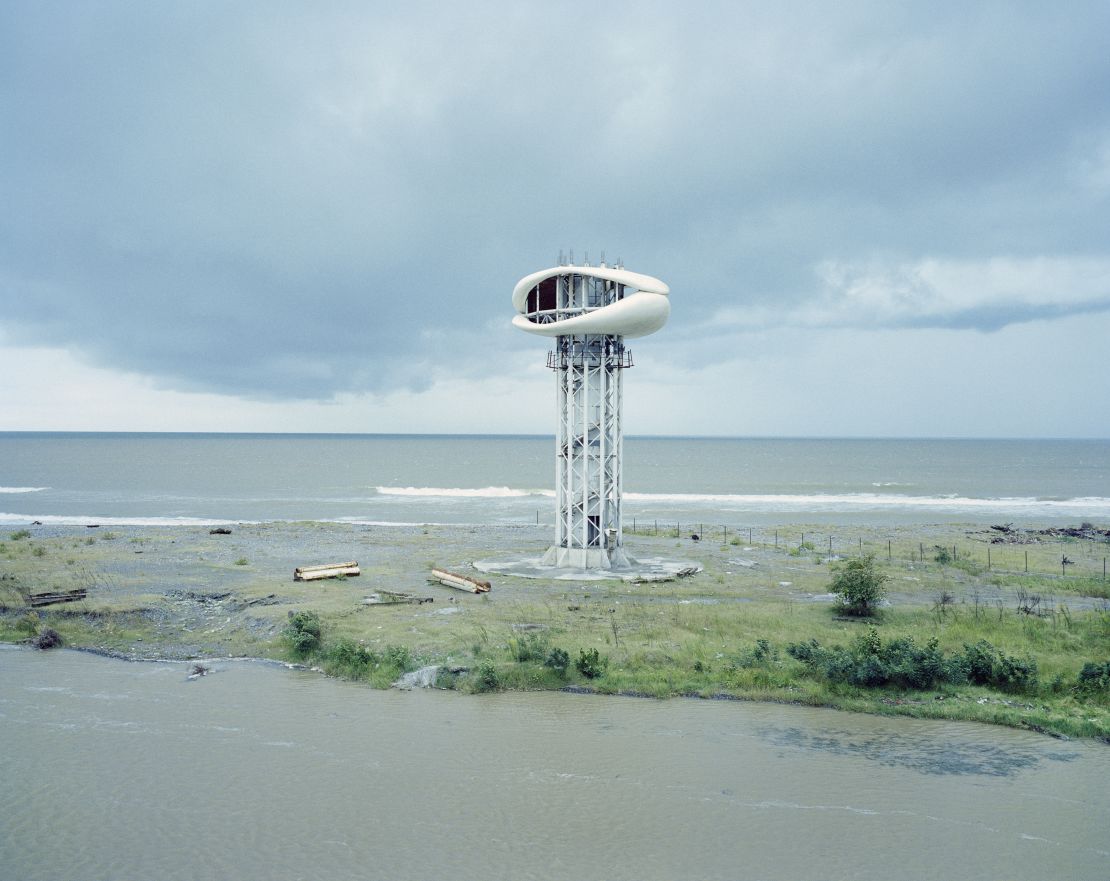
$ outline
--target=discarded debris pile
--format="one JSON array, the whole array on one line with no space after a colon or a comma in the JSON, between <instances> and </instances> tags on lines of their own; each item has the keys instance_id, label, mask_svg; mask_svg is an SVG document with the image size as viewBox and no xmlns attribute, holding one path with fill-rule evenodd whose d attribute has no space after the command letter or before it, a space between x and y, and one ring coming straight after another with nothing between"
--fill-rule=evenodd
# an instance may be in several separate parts
<instances>
[{"instance_id":1,"label":"discarded debris pile","mask_svg":"<svg viewBox=\"0 0 1110 881\"><path fill-rule=\"evenodd\" d=\"M28 595L28 602L32 608L61 603L81 601L87 599L87 588L78 588L73 590L33 593Z\"/></svg>"},{"instance_id":2,"label":"discarded debris pile","mask_svg":"<svg viewBox=\"0 0 1110 881\"><path fill-rule=\"evenodd\" d=\"M647 573L641 574L630 580L634 583L656 583L667 582L678 579L689 577L702 571L702 567L698 565L684 567L670 572Z\"/></svg>"},{"instance_id":3,"label":"discarded debris pile","mask_svg":"<svg viewBox=\"0 0 1110 881\"><path fill-rule=\"evenodd\" d=\"M477 594L490 592L491 588L491 582L477 579L434 567L431 571L431 580L452 588Z\"/></svg>"},{"instance_id":4,"label":"discarded debris pile","mask_svg":"<svg viewBox=\"0 0 1110 881\"><path fill-rule=\"evenodd\" d=\"M31 640L31 644L35 649L45 650L60 647L64 644L62 637L57 631L51 628L45 628Z\"/></svg>"},{"instance_id":5,"label":"discarded debris pile","mask_svg":"<svg viewBox=\"0 0 1110 881\"><path fill-rule=\"evenodd\" d=\"M366 605L416 604L434 603L434 597L422 597L407 593L384 590L380 590L367 596L362 602Z\"/></svg>"},{"instance_id":6,"label":"discarded debris pile","mask_svg":"<svg viewBox=\"0 0 1110 881\"><path fill-rule=\"evenodd\" d=\"M990 544L1031 544L1067 538L1110 542L1110 528L1101 529L1088 522L1083 522L1079 527L1051 527L1043 529L1031 529L1015 528L1012 523L990 526Z\"/></svg>"},{"instance_id":7,"label":"discarded debris pile","mask_svg":"<svg viewBox=\"0 0 1110 881\"><path fill-rule=\"evenodd\" d=\"M344 577L355 577L360 575L360 568L356 561L340 563L326 564L312 566L298 567L294 570L294 581L308 581Z\"/></svg>"}]
</instances>

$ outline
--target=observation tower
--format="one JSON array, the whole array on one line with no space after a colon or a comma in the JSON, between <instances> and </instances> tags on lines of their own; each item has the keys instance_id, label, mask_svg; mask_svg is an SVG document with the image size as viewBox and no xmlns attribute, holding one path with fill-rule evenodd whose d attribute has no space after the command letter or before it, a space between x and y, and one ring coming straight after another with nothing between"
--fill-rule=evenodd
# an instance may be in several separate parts
<instances>
[{"instance_id":1,"label":"observation tower","mask_svg":"<svg viewBox=\"0 0 1110 881\"><path fill-rule=\"evenodd\" d=\"M669 287L657 278L627 270L620 264L575 265L572 252L567 261L524 277L513 288L514 326L555 341L546 363L555 372L557 413L556 478L557 509L555 542L543 558L542 565L578 569L624 569L632 564L624 553L622 531L623 373L634 364L624 339L651 335L665 324L670 312Z\"/></svg>"}]
</instances>

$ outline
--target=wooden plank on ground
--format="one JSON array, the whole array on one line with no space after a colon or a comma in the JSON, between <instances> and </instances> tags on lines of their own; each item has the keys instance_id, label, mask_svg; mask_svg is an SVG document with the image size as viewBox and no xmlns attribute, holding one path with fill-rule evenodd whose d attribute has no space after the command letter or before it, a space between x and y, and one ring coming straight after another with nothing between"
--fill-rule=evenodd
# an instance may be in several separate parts
<instances>
[{"instance_id":1,"label":"wooden plank on ground","mask_svg":"<svg viewBox=\"0 0 1110 881\"><path fill-rule=\"evenodd\" d=\"M477 594L491 591L491 582L477 579L464 575L437 568L432 568L431 573L432 580L453 588Z\"/></svg>"},{"instance_id":2,"label":"wooden plank on ground","mask_svg":"<svg viewBox=\"0 0 1110 881\"><path fill-rule=\"evenodd\" d=\"M294 581L305 581L341 577L354 577L360 575L360 569L356 561L301 567L297 567L294 571Z\"/></svg>"},{"instance_id":3,"label":"wooden plank on ground","mask_svg":"<svg viewBox=\"0 0 1110 881\"><path fill-rule=\"evenodd\" d=\"M31 607L39 607L54 604L79 601L87 599L87 588L79 588L66 591L57 591L29 594L28 600Z\"/></svg>"}]
</instances>

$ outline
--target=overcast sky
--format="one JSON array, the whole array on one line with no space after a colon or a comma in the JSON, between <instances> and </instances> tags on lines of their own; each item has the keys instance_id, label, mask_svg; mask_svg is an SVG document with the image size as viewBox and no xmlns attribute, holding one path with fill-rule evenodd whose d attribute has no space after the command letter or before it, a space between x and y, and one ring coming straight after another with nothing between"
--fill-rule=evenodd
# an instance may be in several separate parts
<instances>
[{"instance_id":1,"label":"overcast sky","mask_svg":"<svg viewBox=\"0 0 1110 881\"><path fill-rule=\"evenodd\" d=\"M554 430L554 383L544 364L546 341L511 329L511 289L520 276L554 264L560 249L617 259L672 286L672 320L656 335L630 343L637 366L625 378L628 434L1110 437L1110 3L542 3L6 2L0 5L0 430L174 430L548 433Z\"/></svg>"}]
</instances>

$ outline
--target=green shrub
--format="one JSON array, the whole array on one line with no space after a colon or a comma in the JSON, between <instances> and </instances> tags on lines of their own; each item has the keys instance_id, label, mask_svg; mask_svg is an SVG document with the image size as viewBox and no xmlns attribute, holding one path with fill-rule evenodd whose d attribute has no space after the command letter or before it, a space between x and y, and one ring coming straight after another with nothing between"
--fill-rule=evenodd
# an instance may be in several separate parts
<instances>
[{"instance_id":1,"label":"green shrub","mask_svg":"<svg viewBox=\"0 0 1110 881\"><path fill-rule=\"evenodd\" d=\"M532 632L517 638L510 638L509 643L510 654L519 662L543 662L547 656L548 648L548 639L546 635L540 632Z\"/></svg>"},{"instance_id":2,"label":"green shrub","mask_svg":"<svg viewBox=\"0 0 1110 881\"><path fill-rule=\"evenodd\" d=\"M17 621L15 627L16 631L30 636L34 636L38 633L40 621L39 616L33 612L28 612Z\"/></svg>"},{"instance_id":3,"label":"green shrub","mask_svg":"<svg viewBox=\"0 0 1110 881\"><path fill-rule=\"evenodd\" d=\"M581 675L588 679L594 679L603 675L608 667L609 660L607 656L600 656L596 648L580 650L579 655L575 663L576 668Z\"/></svg>"},{"instance_id":4,"label":"green shrub","mask_svg":"<svg viewBox=\"0 0 1110 881\"><path fill-rule=\"evenodd\" d=\"M777 662L779 656L778 649L774 647L765 639L759 639L753 648L740 652L731 659L732 666L738 668L749 668L769 665Z\"/></svg>"},{"instance_id":5,"label":"green shrub","mask_svg":"<svg viewBox=\"0 0 1110 881\"><path fill-rule=\"evenodd\" d=\"M385 663L389 664L397 668L403 672L407 672L413 665L413 659L410 651L406 646L400 645L388 645L383 654Z\"/></svg>"},{"instance_id":6,"label":"green shrub","mask_svg":"<svg viewBox=\"0 0 1110 881\"><path fill-rule=\"evenodd\" d=\"M938 545L934 547L935 552L934 557L934 561L942 565L947 565L952 563L952 556L948 548Z\"/></svg>"},{"instance_id":7,"label":"green shrub","mask_svg":"<svg viewBox=\"0 0 1110 881\"><path fill-rule=\"evenodd\" d=\"M245 566L249 565L248 559L244 557L240 557L235 561L234 565L239 566Z\"/></svg>"},{"instance_id":8,"label":"green shrub","mask_svg":"<svg viewBox=\"0 0 1110 881\"><path fill-rule=\"evenodd\" d=\"M320 647L322 632L322 625L318 614L312 611L290 612L288 625L282 633L296 654L303 656L315 651Z\"/></svg>"},{"instance_id":9,"label":"green shrub","mask_svg":"<svg viewBox=\"0 0 1110 881\"><path fill-rule=\"evenodd\" d=\"M363 669L378 665L382 659L374 652L367 647L349 638L341 638L328 646L324 654L326 661L344 669L349 673L355 673Z\"/></svg>"},{"instance_id":10,"label":"green shrub","mask_svg":"<svg viewBox=\"0 0 1110 881\"><path fill-rule=\"evenodd\" d=\"M995 669L992 684L999 689L1016 692L1030 690L1037 685L1038 677L1038 668L1035 659L1031 657L1019 658L1000 653L998 663Z\"/></svg>"},{"instance_id":11,"label":"green shrub","mask_svg":"<svg viewBox=\"0 0 1110 881\"><path fill-rule=\"evenodd\" d=\"M13 541L20 541L31 537L31 531L24 529L10 533L10 539Z\"/></svg>"},{"instance_id":12,"label":"green shrub","mask_svg":"<svg viewBox=\"0 0 1110 881\"><path fill-rule=\"evenodd\" d=\"M492 661L486 660L481 663L474 672L474 687L477 692L487 692L499 690L501 686L501 677L496 667Z\"/></svg>"},{"instance_id":13,"label":"green shrub","mask_svg":"<svg viewBox=\"0 0 1110 881\"><path fill-rule=\"evenodd\" d=\"M998 654L992 645L983 639L973 645L964 644L963 656L953 659L953 672L959 670L968 683L978 685L988 685L992 682L994 668L998 660Z\"/></svg>"},{"instance_id":14,"label":"green shrub","mask_svg":"<svg viewBox=\"0 0 1110 881\"><path fill-rule=\"evenodd\" d=\"M788 645L788 654L805 665L811 672L823 676L831 682L845 683L860 687L892 686L908 690L925 690L944 683L987 685L1006 691L1030 691L1037 685L1037 665L1035 659L1005 656L984 640L973 646L965 645L962 653L946 659L934 637L922 648L910 637L892 639L884 644L873 627L867 633L860 636L851 647L835 646L824 649L816 640Z\"/></svg>"},{"instance_id":15,"label":"green shrub","mask_svg":"<svg viewBox=\"0 0 1110 881\"><path fill-rule=\"evenodd\" d=\"M46 549L41 546L37 546L33 548L32 554L37 557L44 557L46 554Z\"/></svg>"},{"instance_id":16,"label":"green shrub","mask_svg":"<svg viewBox=\"0 0 1110 881\"><path fill-rule=\"evenodd\" d=\"M570 662L569 654L565 650L553 646L544 661L544 666L553 670L562 678L566 678Z\"/></svg>"},{"instance_id":17,"label":"green shrub","mask_svg":"<svg viewBox=\"0 0 1110 881\"><path fill-rule=\"evenodd\" d=\"M1084 693L1105 692L1110 691L1110 661L1102 663L1092 662L1086 662L1077 677L1077 690Z\"/></svg>"},{"instance_id":18,"label":"green shrub","mask_svg":"<svg viewBox=\"0 0 1110 881\"><path fill-rule=\"evenodd\" d=\"M885 583L888 577L875 571L873 555L848 561L836 571L830 589L832 593L838 595L842 610L852 615L861 616L873 616L885 595Z\"/></svg>"}]
</instances>

